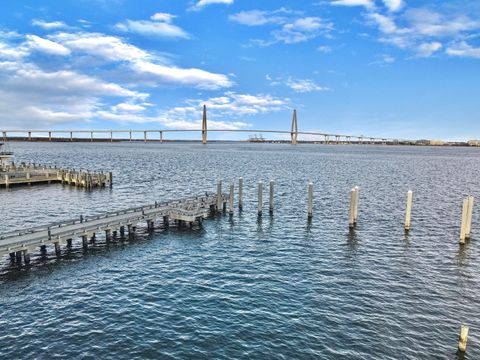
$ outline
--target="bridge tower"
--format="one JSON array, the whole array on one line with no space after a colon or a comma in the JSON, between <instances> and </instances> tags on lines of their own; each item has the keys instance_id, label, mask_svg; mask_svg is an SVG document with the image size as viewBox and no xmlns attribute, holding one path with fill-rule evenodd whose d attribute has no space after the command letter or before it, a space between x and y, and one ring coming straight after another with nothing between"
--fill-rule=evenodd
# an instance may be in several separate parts
<instances>
[{"instance_id":1,"label":"bridge tower","mask_svg":"<svg viewBox=\"0 0 480 360\"><path fill-rule=\"evenodd\" d=\"M292 145L296 145L297 143L298 132L297 117L296 110L294 110L293 113L292 123L291 130L291 143Z\"/></svg>"},{"instance_id":2,"label":"bridge tower","mask_svg":"<svg viewBox=\"0 0 480 360\"><path fill-rule=\"evenodd\" d=\"M203 105L203 112L202 129L202 143L205 144L207 143L207 118L206 109L206 105Z\"/></svg>"}]
</instances>

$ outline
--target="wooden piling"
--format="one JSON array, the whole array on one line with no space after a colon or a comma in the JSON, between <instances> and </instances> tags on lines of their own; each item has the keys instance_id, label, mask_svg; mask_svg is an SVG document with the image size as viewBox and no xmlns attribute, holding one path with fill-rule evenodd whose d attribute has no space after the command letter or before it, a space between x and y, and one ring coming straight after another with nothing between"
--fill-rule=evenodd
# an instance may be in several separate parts
<instances>
[{"instance_id":1,"label":"wooden piling","mask_svg":"<svg viewBox=\"0 0 480 360\"><path fill-rule=\"evenodd\" d=\"M410 229L411 221L411 212L413 196L413 193L410 189L407 193L407 203L405 219L405 231L407 231L407 233Z\"/></svg>"},{"instance_id":2,"label":"wooden piling","mask_svg":"<svg viewBox=\"0 0 480 360\"><path fill-rule=\"evenodd\" d=\"M463 201L462 212L461 224L460 239L460 244L464 244L465 243L466 235L466 225L467 221L468 205L468 200L466 197Z\"/></svg>"},{"instance_id":3,"label":"wooden piling","mask_svg":"<svg viewBox=\"0 0 480 360\"><path fill-rule=\"evenodd\" d=\"M222 182L221 180L217 180L217 195L216 202L217 212L222 212Z\"/></svg>"},{"instance_id":4,"label":"wooden piling","mask_svg":"<svg viewBox=\"0 0 480 360\"><path fill-rule=\"evenodd\" d=\"M258 209L258 215L260 216L262 215L263 203L263 183L264 182L260 181L258 183L258 206L257 211Z\"/></svg>"},{"instance_id":5,"label":"wooden piling","mask_svg":"<svg viewBox=\"0 0 480 360\"><path fill-rule=\"evenodd\" d=\"M314 183L310 182L308 184L308 191L307 210L307 216L310 220L313 216L313 184Z\"/></svg>"},{"instance_id":6,"label":"wooden piling","mask_svg":"<svg viewBox=\"0 0 480 360\"><path fill-rule=\"evenodd\" d=\"M272 180L270 180L269 187L269 213L272 214L273 214L274 206L274 181Z\"/></svg>"},{"instance_id":7,"label":"wooden piling","mask_svg":"<svg viewBox=\"0 0 480 360\"><path fill-rule=\"evenodd\" d=\"M240 177L239 179L239 183L238 200L238 205L240 210L244 209L243 208L243 177Z\"/></svg>"},{"instance_id":8,"label":"wooden piling","mask_svg":"<svg viewBox=\"0 0 480 360\"><path fill-rule=\"evenodd\" d=\"M466 349L468 338L469 327L465 325L462 324L461 326L459 338L458 349L460 352L464 352L467 350Z\"/></svg>"},{"instance_id":9,"label":"wooden piling","mask_svg":"<svg viewBox=\"0 0 480 360\"><path fill-rule=\"evenodd\" d=\"M350 192L350 198L349 217L349 226L350 228L354 228L355 224L355 203L356 195L356 191L353 187Z\"/></svg>"},{"instance_id":10,"label":"wooden piling","mask_svg":"<svg viewBox=\"0 0 480 360\"><path fill-rule=\"evenodd\" d=\"M23 251L24 262L25 264L29 264L30 262L30 255L28 249Z\"/></svg>"},{"instance_id":11,"label":"wooden piling","mask_svg":"<svg viewBox=\"0 0 480 360\"><path fill-rule=\"evenodd\" d=\"M86 235L82 236L82 245L85 250L88 246L88 239Z\"/></svg>"},{"instance_id":12,"label":"wooden piling","mask_svg":"<svg viewBox=\"0 0 480 360\"><path fill-rule=\"evenodd\" d=\"M59 256L61 255L61 251L60 244L59 242L55 242L54 244L55 250L56 255Z\"/></svg>"},{"instance_id":13,"label":"wooden piling","mask_svg":"<svg viewBox=\"0 0 480 360\"><path fill-rule=\"evenodd\" d=\"M474 198L473 196L468 196L467 201L468 206L467 207L467 219L466 224L465 237L466 239L470 239L471 227L472 218L473 214Z\"/></svg>"},{"instance_id":14,"label":"wooden piling","mask_svg":"<svg viewBox=\"0 0 480 360\"><path fill-rule=\"evenodd\" d=\"M360 188L357 186L355 186L355 200L354 217L354 222L356 225L358 217L358 212L359 196L359 192Z\"/></svg>"},{"instance_id":15,"label":"wooden piling","mask_svg":"<svg viewBox=\"0 0 480 360\"><path fill-rule=\"evenodd\" d=\"M229 202L229 214L232 215L234 214L234 185L232 184L230 185Z\"/></svg>"}]
</instances>

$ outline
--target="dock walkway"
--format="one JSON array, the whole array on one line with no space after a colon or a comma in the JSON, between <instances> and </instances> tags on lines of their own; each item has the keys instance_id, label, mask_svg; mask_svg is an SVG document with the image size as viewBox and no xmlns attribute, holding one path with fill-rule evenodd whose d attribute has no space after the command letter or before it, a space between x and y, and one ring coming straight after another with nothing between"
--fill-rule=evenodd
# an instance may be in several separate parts
<instances>
[{"instance_id":1,"label":"dock walkway","mask_svg":"<svg viewBox=\"0 0 480 360\"><path fill-rule=\"evenodd\" d=\"M41 183L60 183L89 189L95 187L107 187L112 185L112 173L80 171L73 169L64 169L34 164L23 164L18 166L14 164L4 165L0 166L0 188L7 188L18 185L29 185Z\"/></svg>"},{"instance_id":2,"label":"dock walkway","mask_svg":"<svg viewBox=\"0 0 480 360\"><path fill-rule=\"evenodd\" d=\"M161 218L166 227L172 220L181 226L186 225L191 225L196 222L200 223L213 212L218 211L218 205L223 203L223 210L229 197L225 194L221 194L221 201L217 202L217 194L208 193L203 196L195 197L155 204L104 214L100 216L81 218L13 233L5 234L0 236L0 256L10 254L11 260L21 262L22 255L26 264L30 261L29 253L39 248L45 253L46 245L53 244L58 256L60 252L60 246L64 244L71 247L72 239L81 238L84 248L88 246L88 237L94 241L96 233L104 231L108 242L112 237L112 231L115 238L118 229L122 238L125 234L125 225L127 228L129 237L135 233L137 224L142 221L146 221L148 230L153 229L156 219Z\"/></svg>"}]
</instances>

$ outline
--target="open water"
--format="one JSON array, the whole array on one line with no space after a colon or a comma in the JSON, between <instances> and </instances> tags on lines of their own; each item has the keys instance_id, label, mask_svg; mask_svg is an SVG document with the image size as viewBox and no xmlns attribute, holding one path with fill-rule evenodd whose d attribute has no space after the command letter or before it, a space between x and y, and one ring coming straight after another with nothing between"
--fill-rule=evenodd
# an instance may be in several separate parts
<instances>
[{"instance_id":1,"label":"open water","mask_svg":"<svg viewBox=\"0 0 480 360\"><path fill-rule=\"evenodd\" d=\"M58 259L51 250L45 258L36 252L29 267L11 265L7 256L0 259L0 358L77 359L314 359L462 359L456 352L460 324L471 326L466 359L480 359L480 212L475 208L471 241L461 248L458 243L462 198L469 193L480 199L479 186L480 154L479 149L376 146L345 146L214 143L208 145L181 143L10 143L16 160L92 170L113 171L114 188L88 191L55 184L0 190L0 233L103 212L214 191L216 179L223 178L225 185L244 176L245 211L204 221L204 228L185 231L157 228L154 235L140 229L137 240L107 245L101 240L85 252L78 241ZM263 180L267 202L268 180L275 179L275 212L271 218L266 208L260 221L256 213L256 181ZM360 185L359 223L353 234L348 231L349 189ZM403 230L406 192L413 189L412 229L408 237ZM314 217L310 225L307 221L306 206L307 180L314 181Z\"/></svg>"}]
</instances>

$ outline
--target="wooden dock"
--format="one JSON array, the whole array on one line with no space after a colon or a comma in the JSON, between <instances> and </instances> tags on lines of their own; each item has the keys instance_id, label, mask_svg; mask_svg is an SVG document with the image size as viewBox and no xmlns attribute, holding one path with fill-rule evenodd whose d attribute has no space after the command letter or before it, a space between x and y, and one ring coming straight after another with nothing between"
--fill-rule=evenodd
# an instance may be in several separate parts
<instances>
[{"instance_id":1,"label":"wooden dock","mask_svg":"<svg viewBox=\"0 0 480 360\"><path fill-rule=\"evenodd\" d=\"M21 165L10 164L0 166L0 188L9 188L10 186L29 185L44 183L60 183L78 187L82 187L88 189L96 187L112 187L112 173L81 171L73 169L65 169L35 164L26 164L22 163Z\"/></svg>"},{"instance_id":2,"label":"wooden dock","mask_svg":"<svg viewBox=\"0 0 480 360\"><path fill-rule=\"evenodd\" d=\"M152 231L157 220L161 218L163 226L168 227L172 222L179 226L191 226L195 223L201 224L204 218L218 211L224 211L228 197L226 194L207 194L203 196L149 205L106 214L99 216L85 218L81 217L74 220L67 221L0 236L0 256L10 254L11 261L22 262L22 257L26 264L30 262L30 253L38 249L46 253L46 245L54 245L56 254L60 255L62 245L72 246L73 239L81 239L83 247L88 247L88 238L94 243L97 233L104 232L107 242L117 237L117 230L120 240L134 236L138 222L147 222L147 229Z\"/></svg>"}]
</instances>

